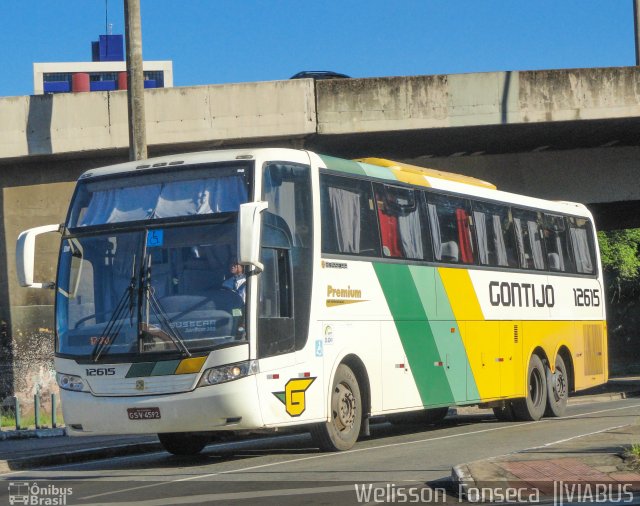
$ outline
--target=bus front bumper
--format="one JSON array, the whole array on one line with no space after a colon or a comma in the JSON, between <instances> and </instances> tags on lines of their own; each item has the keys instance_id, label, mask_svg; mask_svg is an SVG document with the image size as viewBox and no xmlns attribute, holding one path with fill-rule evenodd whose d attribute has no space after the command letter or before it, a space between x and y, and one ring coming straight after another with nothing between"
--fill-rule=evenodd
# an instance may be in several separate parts
<instances>
[{"instance_id":1,"label":"bus front bumper","mask_svg":"<svg viewBox=\"0 0 640 506\"><path fill-rule=\"evenodd\" d=\"M90 393L60 390L63 414L68 434L73 436L94 435L153 434L175 432L224 431L260 429L263 425L254 375L217 385L200 387L188 392L164 395L112 397L104 396L95 396Z\"/></svg>"}]
</instances>

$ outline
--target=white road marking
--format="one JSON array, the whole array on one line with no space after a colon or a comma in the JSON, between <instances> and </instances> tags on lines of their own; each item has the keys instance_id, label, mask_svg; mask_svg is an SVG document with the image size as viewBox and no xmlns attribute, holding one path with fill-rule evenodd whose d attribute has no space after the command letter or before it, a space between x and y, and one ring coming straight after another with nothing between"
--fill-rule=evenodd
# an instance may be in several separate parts
<instances>
[{"instance_id":1,"label":"white road marking","mask_svg":"<svg viewBox=\"0 0 640 506\"><path fill-rule=\"evenodd\" d=\"M582 434L562 439L552 442L550 442L540 446L536 446L514 452L512 453L523 453L529 451L529 450L540 449L554 445L570 441L576 439L605 432L627 426L629 424L623 424L621 425L614 426L584 434Z\"/></svg>"},{"instance_id":2,"label":"white road marking","mask_svg":"<svg viewBox=\"0 0 640 506\"><path fill-rule=\"evenodd\" d=\"M587 416L607 412L636 408L640 407L640 403L634 405L601 410L554 419L544 419L538 422L530 422L518 423L475 431L410 441L354 449L342 452L332 453L326 453L282 461L275 462L253 466L201 475L197 475L158 483L154 483L83 497L82 500L86 500L111 495L161 486L207 478L228 474L239 473L270 467L330 457L339 457L356 453L387 448L424 443L435 441L475 435L490 432L524 426L536 423L545 423Z\"/></svg>"}]
</instances>

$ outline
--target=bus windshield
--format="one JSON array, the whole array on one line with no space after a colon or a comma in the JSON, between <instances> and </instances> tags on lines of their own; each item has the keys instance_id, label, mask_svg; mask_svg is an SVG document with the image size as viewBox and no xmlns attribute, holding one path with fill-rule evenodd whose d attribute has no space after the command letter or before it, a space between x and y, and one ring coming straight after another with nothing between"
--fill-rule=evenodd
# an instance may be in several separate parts
<instances>
[{"instance_id":1,"label":"bus windshield","mask_svg":"<svg viewBox=\"0 0 640 506\"><path fill-rule=\"evenodd\" d=\"M234 214L218 223L194 223L139 230L70 237L63 239L59 268L56 308L58 337L56 353L97 361L124 355L134 361L150 353L170 353L188 356L193 352L209 350L220 346L244 342L246 338L244 318L245 312L244 274L234 261L237 236Z\"/></svg>"},{"instance_id":2,"label":"bus windshield","mask_svg":"<svg viewBox=\"0 0 640 506\"><path fill-rule=\"evenodd\" d=\"M178 171L166 172L139 172L132 175L128 173L124 176L92 178L80 182L66 224L68 229L84 228L191 216L203 216L226 212L237 212L240 204L247 202L253 166L243 162L207 165L196 168L184 168Z\"/></svg>"}]
</instances>

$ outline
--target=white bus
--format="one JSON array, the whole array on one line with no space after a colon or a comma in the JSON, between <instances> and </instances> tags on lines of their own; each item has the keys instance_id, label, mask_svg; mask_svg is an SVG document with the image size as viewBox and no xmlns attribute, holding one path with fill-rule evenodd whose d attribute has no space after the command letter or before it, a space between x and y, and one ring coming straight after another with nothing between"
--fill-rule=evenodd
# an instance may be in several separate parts
<instances>
[{"instance_id":1,"label":"white bus","mask_svg":"<svg viewBox=\"0 0 640 506\"><path fill-rule=\"evenodd\" d=\"M376 159L350 161L292 149L242 149L176 155L92 170L80 176L65 223L23 231L17 245L18 273L21 286L56 289L56 329L55 364L67 431L72 435L156 433L168 452L193 455L226 430L239 434L308 427L323 450L348 450L367 429L370 417L387 416L394 420L439 421L453 404L492 406L498 418L536 420L545 415L562 416L570 392L607 382L607 347L602 277L592 217L582 204L546 201L498 191L493 185L473 178ZM56 231L62 234L56 282L34 283L34 244L37 234Z\"/></svg>"}]
</instances>

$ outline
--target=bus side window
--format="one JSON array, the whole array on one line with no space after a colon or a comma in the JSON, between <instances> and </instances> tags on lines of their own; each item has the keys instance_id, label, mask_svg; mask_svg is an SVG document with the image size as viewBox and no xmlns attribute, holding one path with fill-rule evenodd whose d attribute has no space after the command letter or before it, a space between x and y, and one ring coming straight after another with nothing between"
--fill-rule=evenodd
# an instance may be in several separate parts
<instances>
[{"instance_id":1,"label":"bus side window","mask_svg":"<svg viewBox=\"0 0 640 506\"><path fill-rule=\"evenodd\" d=\"M473 215L478 248L479 264L500 267L518 267L517 249L513 232L513 223L508 207L500 205L477 202L473 202Z\"/></svg>"},{"instance_id":2,"label":"bus side window","mask_svg":"<svg viewBox=\"0 0 640 506\"><path fill-rule=\"evenodd\" d=\"M310 170L308 166L302 166L284 163L270 162L265 167L263 173L263 199L269 203L268 211L283 218L287 225L292 236L295 247L310 247L312 235L311 191Z\"/></svg>"},{"instance_id":3,"label":"bus side window","mask_svg":"<svg viewBox=\"0 0 640 506\"><path fill-rule=\"evenodd\" d=\"M321 190L322 244L322 253L345 254L376 257L380 255L380 248L377 222L371 182L324 174L320 175Z\"/></svg>"},{"instance_id":4,"label":"bus side window","mask_svg":"<svg viewBox=\"0 0 640 506\"><path fill-rule=\"evenodd\" d=\"M309 324L312 280L313 238L311 171L308 165L279 161L273 161L265 164L263 172L263 200L268 201L268 210L263 213L263 232L262 245L266 248L286 249L286 253L291 270L289 294L290 300L295 301L295 309L290 301L287 307L282 306L283 297L279 299L278 313L282 319L287 313L294 321L291 334L295 336L295 349L299 350L304 347L309 335ZM272 315L274 296L262 299L265 305L270 304L272 308L263 308ZM262 290L274 288L265 286L272 282L268 276L260 281ZM276 347L276 353L284 352ZM272 325L265 320L264 325Z\"/></svg>"},{"instance_id":5,"label":"bus side window","mask_svg":"<svg viewBox=\"0 0 640 506\"><path fill-rule=\"evenodd\" d=\"M575 272L572 260L569 251L569 245L567 229L564 217L556 215L544 214L544 236L549 270L553 272Z\"/></svg>"},{"instance_id":6,"label":"bus side window","mask_svg":"<svg viewBox=\"0 0 640 506\"><path fill-rule=\"evenodd\" d=\"M538 212L513 209L513 217L516 240L518 247L520 267L533 270L544 270L546 266L541 238L540 216Z\"/></svg>"},{"instance_id":7,"label":"bus side window","mask_svg":"<svg viewBox=\"0 0 640 506\"><path fill-rule=\"evenodd\" d=\"M434 194L427 192L427 207L429 218L434 257L435 261L439 261L447 263L456 263L471 264L475 263L474 244L471 232L470 207L469 202L465 199L450 196Z\"/></svg>"},{"instance_id":8,"label":"bus side window","mask_svg":"<svg viewBox=\"0 0 640 506\"><path fill-rule=\"evenodd\" d=\"M568 217L569 229L569 234L571 242L573 256L577 272L581 274L595 274L595 250L593 238L593 228L590 221L585 218Z\"/></svg>"},{"instance_id":9,"label":"bus side window","mask_svg":"<svg viewBox=\"0 0 640 506\"><path fill-rule=\"evenodd\" d=\"M424 240L428 236L423 231L423 226L426 227L426 222L420 202L420 194L411 189L382 184L374 183L374 188L377 206L383 256L394 258L403 258L419 260L424 260L426 250Z\"/></svg>"},{"instance_id":10,"label":"bus side window","mask_svg":"<svg viewBox=\"0 0 640 506\"><path fill-rule=\"evenodd\" d=\"M293 351L295 343L294 330L293 307L291 284L291 272L288 249L262 247L261 255L265 270L260 274L261 278L259 300L259 326L260 338L258 342L258 351L260 357L272 356Z\"/></svg>"}]
</instances>

